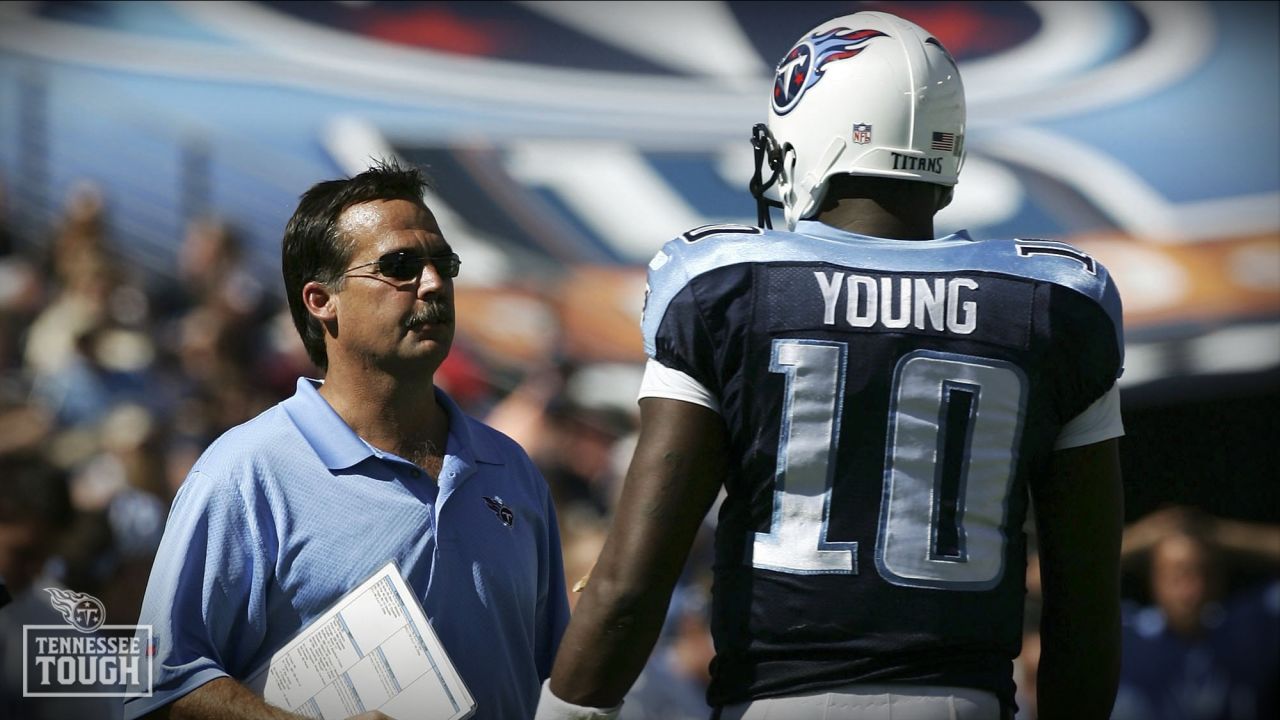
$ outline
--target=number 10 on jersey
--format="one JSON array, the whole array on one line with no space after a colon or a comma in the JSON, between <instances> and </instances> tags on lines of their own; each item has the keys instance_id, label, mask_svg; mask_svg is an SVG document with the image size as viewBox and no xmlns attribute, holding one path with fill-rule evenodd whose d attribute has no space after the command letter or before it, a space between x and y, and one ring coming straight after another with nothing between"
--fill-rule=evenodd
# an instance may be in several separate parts
<instances>
[{"instance_id":1,"label":"number 10 on jersey","mask_svg":"<svg viewBox=\"0 0 1280 720\"><path fill-rule=\"evenodd\" d=\"M1026 378L1016 366L999 360L917 350L899 360L890 392L887 441L876 547L876 569L886 581L899 585L959 590L984 590L998 583L1004 571L1006 536L1005 519L1025 410ZM849 349L847 343L791 339L773 341L770 371L786 375L786 392L781 423L770 532L754 534L750 562L758 568L798 574L858 574L859 541L829 542L828 533L833 485L839 476L854 476L837 462Z\"/></svg>"}]
</instances>

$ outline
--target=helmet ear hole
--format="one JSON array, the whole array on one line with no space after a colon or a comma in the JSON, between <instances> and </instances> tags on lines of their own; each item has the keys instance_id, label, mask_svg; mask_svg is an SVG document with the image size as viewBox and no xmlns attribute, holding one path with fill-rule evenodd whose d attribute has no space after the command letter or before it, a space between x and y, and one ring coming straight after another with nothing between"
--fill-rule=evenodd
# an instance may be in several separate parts
<instances>
[{"instance_id":1,"label":"helmet ear hole","mask_svg":"<svg viewBox=\"0 0 1280 720\"><path fill-rule=\"evenodd\" d=\"M789 156L793 167L794 167L795 157L794 147L789 141L779 146L775 145L775 153L774 158L776 162L775 168L782 169Z\"/></svg>"},{"instance_id":2,"label":"helmet ear hole","mask_svg":"<svg viewBox=\"0 0 1280 720\"><path fill-rule=\"evenodd\" d=\"M783 174L790 182L794 183L795 175L795 169L797 161L797 154L793 145L789 142L782 144L780 155L779 168Z\"/></svg>"}]
</instances>

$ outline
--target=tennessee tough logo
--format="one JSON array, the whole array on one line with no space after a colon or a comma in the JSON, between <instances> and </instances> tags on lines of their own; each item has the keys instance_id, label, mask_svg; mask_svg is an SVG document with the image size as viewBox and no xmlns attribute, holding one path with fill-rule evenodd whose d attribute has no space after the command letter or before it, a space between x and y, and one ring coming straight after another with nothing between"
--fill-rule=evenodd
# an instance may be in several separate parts
<instances>
[{"instance_id":1,"label":"tennessee tough logo","mask_svg":"<svg viewBox=\"0 0 1280 720\"><path fill-rule=\"evenodd\" d=\"M871 39L878 37L888 37L884 32L867 29L854 31L847 28L835 28L829 31L814 34L810 37L804 38L785 56L776 69L772 97L773 110L780 115L785 115L793 109L807 90L820 80L827 65L833 62L854 57L861 53Z\"/></svg>"}]
</instances>

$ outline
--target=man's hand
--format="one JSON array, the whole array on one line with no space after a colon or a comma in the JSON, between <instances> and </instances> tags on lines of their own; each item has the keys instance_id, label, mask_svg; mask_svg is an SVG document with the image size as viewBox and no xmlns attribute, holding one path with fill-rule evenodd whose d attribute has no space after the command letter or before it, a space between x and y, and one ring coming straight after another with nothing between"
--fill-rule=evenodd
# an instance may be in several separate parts
<instances>
[{"instance_id":1,"label":"man's hand","mask_svg":"<svg viewBox=\"0 0 1280 720\"><path fill-rule=\"evenodd\" d=\"M348 720L391 720L393 719L378 710L363 713L359 715L350 717Z\"/></svg>"},{"instance_id":2,"label":"man's hand","mask_svg":"<svg viewBox=\"0 0 1280 720\"><path fill-rule=\"evenodd\" d=\"M228 677L220 677L202 685L170 704L157 709L146 715L144 720L304 720L304 716L298 715L268 704L263 699L240 683ZM385 714L375 711L362 714L350 720L390 720Z\"/></svg>"}]
</instances>

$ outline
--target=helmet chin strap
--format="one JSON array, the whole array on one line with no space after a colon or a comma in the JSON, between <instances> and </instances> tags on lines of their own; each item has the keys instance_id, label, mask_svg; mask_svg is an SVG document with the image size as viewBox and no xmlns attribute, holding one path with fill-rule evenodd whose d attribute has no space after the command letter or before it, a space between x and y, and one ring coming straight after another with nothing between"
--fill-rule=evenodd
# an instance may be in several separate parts
<instances>
[{"instance_id":1,"label":"helmet chin strap","mask_svg":"<svg viewBox=\"0 0 1280 720\"><path fill-rule=\"evenodd\" d=\"M757 223L760 228L772 229L769 207L785 208L784 203L764 197L764 193L778 181L782 174L784 157L792 150L790 144L780 148L766 124L758 123L753 126L751 142L754 153L754 173L749 183L749 189L756 202L757 208ZM763 180L762 173L766 162L771 174L767 181Z\"/></svg>"},{"instance_id":2,"label":"helmet chin strap","mask_svg":"<svg viewBox=\"0 0 1280 720\"><path fill-rule=\"evenodd\" d=\"M749 184L749 189L757 203L757 223L762 228L772 229L769 207L782 208L788 229L793 230L797 221L813 209L819 199L812 195L813 190L823 184L830 168L834 166L847 147L846 140L835 136L825 149L814 166L799 183L791 183L791 172L796 160L793 146L789 143L780 146L766 125L760 122L754 126L751 142L754 150L755 170ZM765 198L764 193L776 183L779 187L783 202ZM771 174L767 180L763 180L763 170L766 162ZM786 167L788 158L791 162L791 168Z\"/></svg>"}]
</instances>

